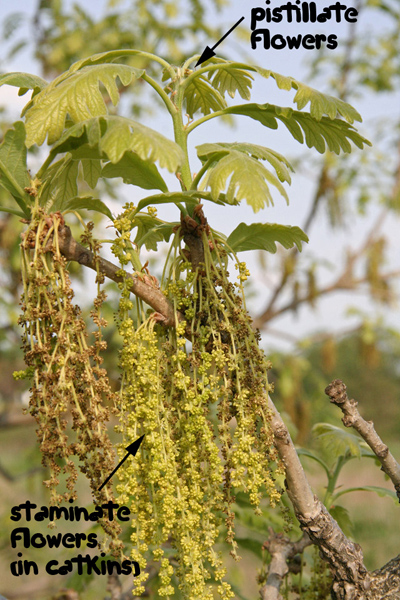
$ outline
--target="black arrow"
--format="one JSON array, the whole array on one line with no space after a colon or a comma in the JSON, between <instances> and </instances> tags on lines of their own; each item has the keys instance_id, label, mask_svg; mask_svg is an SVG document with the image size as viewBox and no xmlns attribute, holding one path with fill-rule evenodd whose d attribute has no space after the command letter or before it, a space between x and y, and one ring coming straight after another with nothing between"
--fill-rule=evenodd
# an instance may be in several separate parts
<instances>
[{"instance_id":1,"label":"black arrow","mask_svg":"<svg viewBox=\"0 0 400 600\"><path fill-rule=\"evenodd\" d=\"M122 465L128 457L130 455L135 456L145 436L143 435L127 447L125 448L127 452L126 456L122 459L112 472L103 483L99 488L98 491L102 491L100 490L105 486L115 473Z\"/></svg>"},{"instance_id":2,"label":"black arrow","mask_svg":"<svg viewBox=\"0 0 400 600\"><path fill-rule=\"evenodd\" d=\"M206 47L198 61L195 66L195 68L211 58L216 54L214 50L239 24L243 21L245 17L242 17L211 49L208 45Z\"/></svg>"}]
</instances>

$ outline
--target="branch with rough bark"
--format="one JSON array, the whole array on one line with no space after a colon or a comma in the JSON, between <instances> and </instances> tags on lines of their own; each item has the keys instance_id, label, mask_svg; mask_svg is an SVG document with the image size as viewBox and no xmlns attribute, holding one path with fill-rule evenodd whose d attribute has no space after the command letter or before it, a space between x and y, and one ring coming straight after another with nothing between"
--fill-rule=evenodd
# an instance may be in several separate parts
<instances>
[{"instance_id":1,"label":"branch with rough bark","mask_svg":"<svg viewBox=\"0 0 400 600\"><path fill-rule=\"evenodd\" d=\"M94 255L92 251L84 247L74 239L68 226L64 225L59 227L58 234L59 248L64 257L69 261L74 261L95 271L99 270L108 278L117 283L121 283L124 279L120 274L120 268L109 261L103 258ZM157 312L162 322L165 326L175 326L175 318L174 309L172 305L167 299L156 283L154 278L144 273L125 274L131 282L131 291Z\"/></svg>"},{"instance_id":2,"label":"branch with rough bark","mask_svg":"<svg viewBox=\"0 0 400 600\"><path fill-rule=\"evenodd\" d=\"M287 428L270 398L269 405L272 416L271 424L274 432L275 445L286 470L286 486L287 492L302 530L319 549L322 556L329 565L334 581L331 594L333 600L400 600L400 554L380 569L369 573L364 565L362 551L359 545L348 539L325 507L313 494ZM348 400L345 385L336 381L327 388L327 392L342 409L349 425L356 428L380 460L383 468L391 478L397 490L399 466L374 430L370 423L366 422L359 414L354 401ZM279 579L284 574L283 557L288 550L275 543L272 547L275 554L275 560L270 568L271 582L269 589L263 589L262 600L283 600L276 590Z\"/></svg>"},{"instance_id":3,"label":"branch with rough bark","mask_svg":"<svg viewBox=\"0 0 400 600\"><path fill-rule=\"evenodd\" d=\"M288 430L274 404L270 398L269 405L272 415L271 423L274 434L274 442L280 457L284 464L286 472L286 488L296 516L303 531L318 548L325 561L329 564L334 580L332 594L333 600L366 600L370 597L367 595L371 585L371 578L364 564L362 549L347 538L320 500L313 494Z\"/></svg>"},{"instance_id":4,"label":"branch with rough bark","mask_svg":"<svg viewBox=\"0 0 400 600\"><path fill-rule=\"evenodd\" d=\"M290 572L299 572L296 567L294 560L298 555L302 555L303 551L307 546L311 545L311 541L305 533L299 541L294 542L285 536L275 533L270 527L270 535L268 540L263 544L263 548L267 550L271 556L271 561L269 565L267 580L265 584L260 591L261 600L281 600L280 590L284 577Z\"/></svg>"},{"instance_id":5,"label":"branch with rough bark","mask_svg":"<svg viewBox=\"0 0 400 600\"><path fill-rule=\"evenodd\" d=\"M382 465L382 469L388 476L391 480L395 488L398 497L400 502L400 465L390 452L388 447L381 439L375 430L374 425L372 421L366 421L360 414L357 407L358 403L353 399L348 398L346 385L339 379L335 380L326 388L325 393L330 397L330 401L338 406L343 413L342 423L347 427L353 427L361 436L375 454Z\"/></svg>"}]
</instances>

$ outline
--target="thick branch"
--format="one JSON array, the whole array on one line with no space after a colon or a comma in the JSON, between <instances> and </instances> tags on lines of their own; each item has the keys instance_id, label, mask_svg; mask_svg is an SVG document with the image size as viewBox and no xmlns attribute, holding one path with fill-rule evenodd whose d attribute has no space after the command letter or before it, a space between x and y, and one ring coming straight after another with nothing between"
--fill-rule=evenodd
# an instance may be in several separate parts
<instances>
[{"instance_id":1,"label":"thick branch","mask_svg":"<svg viewBox=\"0 0 400 600\"><path fill-rule=\"evenodd\" d=\"M96 257L91 251L80 244L72 237L70 227L65 226L60 226L58 234L59 246L61 252L67 260L77 262L96 271L99 269L108 278L118 283L123 282L123 277L119 274L120 268L104 258ZM151 278L145 274L136 274L126 274L126 276L131 282L131 291L163 317L162 323L166 326L173 326L176 324L173 306L167 299Z\"/></svg>"},{"instance_id":2,"label":"thick branch","mask_svg":"<svg viewBox=\"0 0 400 600\"><path fill-rule=\"evenodd\" d=\"M268 550L271 556L271 562L269 566L268 575L266 583L260 591L261 600L282 600L280 589L284 578L291 569L288 561L293 560L297 555L302 554L305 548L311 544L311 541L306 534L298 541L294 542L281 534L275 534L271 528L269 540L264 543L263 547Z\"/></svg>"},{"instance_id":3,"label":"thick branch","mask_svg":"<svg viewBox=\"0 0 400 600\"><path fill-rule=\"evenodd\" d=\"M370 586L370 577L364 565L362 552L360 547L347 539L343 532L324 506L313 494L287 428L270 398L269 405L272 415L271 425L273 429L276 447L286 470L286 488L297 518L303 531L320 550L321 554L330 566L334 581L332 593L334 598L338 600L367 600Z\"/></svg>"},{"instance_id":4,"label":"thick branch","mask_svg":"<svg viewBox=\"0 0 400 600\"><path fill-rule=\"evenodd\" d=\"M344 416L342 420L343 424L347 427L353 427L361 436L377 457L382 466L382 470L386 473L393 483L400 502L400 465L395 459L381 439L375 431L373 422L364 420L357 409L358 403L353 399L349 399L347 393L346 386L342 381L337 379L332 382L326 389L325 392L330 398L331 402L337 405L342 411Z\"/></svg>"}]
</instances>

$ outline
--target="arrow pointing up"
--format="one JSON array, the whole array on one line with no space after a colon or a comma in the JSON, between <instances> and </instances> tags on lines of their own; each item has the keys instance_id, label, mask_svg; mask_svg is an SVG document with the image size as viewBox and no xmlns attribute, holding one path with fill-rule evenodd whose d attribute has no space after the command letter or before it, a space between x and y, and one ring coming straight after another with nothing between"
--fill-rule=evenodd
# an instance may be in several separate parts
<instances>
[{"instance_id":1,"label":"arrow pointing up","mask_svg":"<svg viewBox=\"0 0 400 600\"><path fill-rule=\"evenodd\" d=\"M222 36L220 40L211 48L207 45L203 52L196 64L195 68L211 58L216 54L214 51L215 49L244 19L246 17L242 17L224 36Z\"/></svg>"},{"instance_id":2,"label":"arrow pointing up","mask_svg":"<svg viewBox=\"0 0 400 600\"><path fill-rule=\"evenodd\" d=\"M145 436L143 435L124 449L128 450L125 456L118 464L112 472L98 489L99 492L105 486L112 477L130 455L134 457L136 455L139 448Z\"/></svg>"}]
</instances>

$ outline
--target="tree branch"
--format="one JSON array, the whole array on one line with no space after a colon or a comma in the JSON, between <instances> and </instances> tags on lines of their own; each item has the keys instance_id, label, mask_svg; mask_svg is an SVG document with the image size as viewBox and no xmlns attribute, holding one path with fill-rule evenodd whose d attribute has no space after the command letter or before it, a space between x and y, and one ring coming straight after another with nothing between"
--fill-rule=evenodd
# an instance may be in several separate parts
<instances>
[{"instance_id":1,"label":"tree branch","mask_svg":"<svg viewBox=\"0 0 400 600\"><path fill-rule=\"evenodd\" d=\"M364 564L362 551L360 547L349 540L319 499L315 497L311 489L291 438L286 426L271 399L269 399L269 406L272 416L271 425L274 433L275 445L286 470L286 489L293 506L295 514L303 531L319 549L322 556L329 564L334 581L332 592L332 597L336 600L366 600L368 591L370 587L370 576Z\"/></svg>"},{"instance_id":2,"label":"tree branch","mask_svg":"<svg viewBox=\"0 0 400 600\"><path fill-rule=\"evenodd\" d=\"M368 277L364 277L356 279L353 278L348 268L346 267L345 271L338 277L336 281L322 289L317 291L314 295L308 293L301 297L292 300L275 311L271 310L270 312L265 311L262 315L254 319L254 327L260 329L267 323L273 319L291 310L295 310L300 305L311 301L315 297L319 298L335 291L347 291L352 290L368 282ZM400 269L382 274L379 278L383 281L388 281L388 280L400 277Z\"/></svg>"},{"instance_id":3,"label":"tree branch","mask_svg":"<svg viewBox=\"0 0 400 600\"><path fill-rule=\"evenodd\" d=\"M119 274L120 268L104 258L97 257L88 249L83 246L74 239L68 226L64 225L59 227L58 235L60 251L67 260L77 262L93 270L97 271L98 268L106 277L117 283L123 282L123 277ZM131 282L131 291L142 300L154 309L162 318L162 322L166 327L171 327L176 325L173 305L167 299L151 277L144 273L125 274ZM178 314L178 320L183 319L182 315Z\"/></svg>"},{"instance_id":4,"label":"tree branch","mask_svg":"<svg viewBox=\"0 0 400 600\"><path fill-rule=\"evenodd\" d=\"M311 541L305 533L299 541L294 542L281 534L276 534L270 527L270 539L264 543L263 547L268 550L271 556L271 562L269 566L269 570L266 583L260 591L261 600L283 600L280 592L280 588L284 578L291 569L288 561L293 560L296 555L302 554L304 550L307 546L311 545Z\"/></svg>"},{"instance_id":5,"label":"tree branch","mask_svg":"<svg viewBox=\"0 0 400 600\"><path fill-rule=\"evenodd\" d=\"M348 398L346 386L340 379L335 380L326 388L325 393L330 397L330 401L338 406L344 414L342 421L346 427L353 427L361 436L375 454L382 465L382 469L388 476L391 480L395 488L398 497L400 502L400 465L395 459L387 447L376 432L372 421L365 421L358 411L358 403L353 399Z\"/></svg>"}]
</instances>

